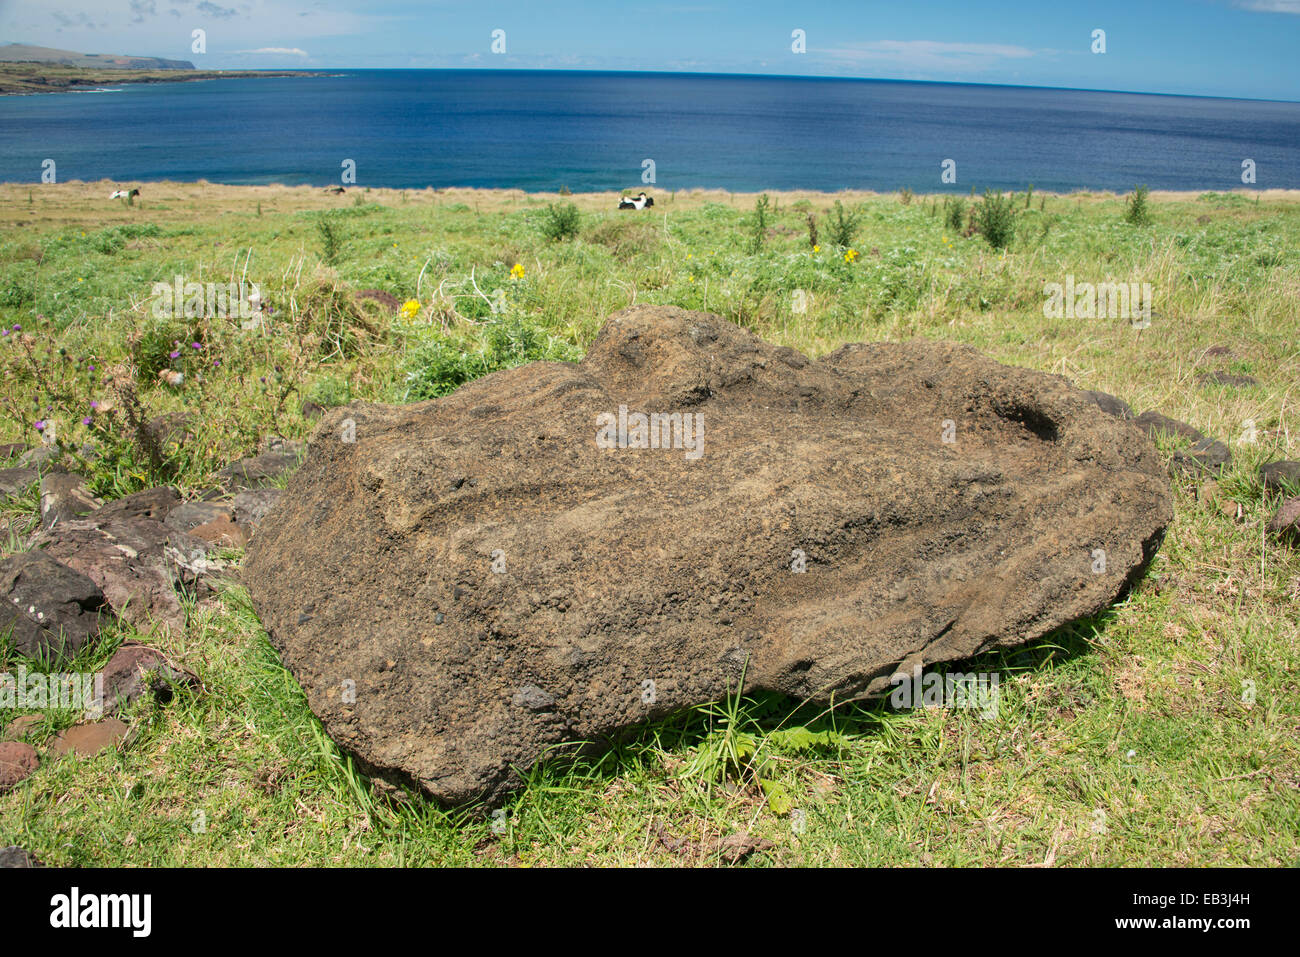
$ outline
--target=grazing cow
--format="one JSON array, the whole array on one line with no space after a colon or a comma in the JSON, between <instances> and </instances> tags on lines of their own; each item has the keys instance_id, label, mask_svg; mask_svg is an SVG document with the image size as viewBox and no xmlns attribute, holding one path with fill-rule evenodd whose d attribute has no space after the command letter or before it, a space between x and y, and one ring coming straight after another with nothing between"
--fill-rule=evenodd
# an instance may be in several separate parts
<instances>
[{"instance_id":1,"label":"grazing cow","mask_svg":"<svg viewBox=\"0 0 1300 957\"><path fill-rule=\"evenodd\" d=\"M337 186L333 187L324 188L324 192L337 195L345 193L345 188L341 186Z\"/></svg>"},{"instance_id":2,"label":"grazing cow","mask_svg":"<svg viewBox=\"0 0 1300 957\"><path fill-rule=\"evenodd\" d=\"M129 190L116 190L110 195L110 199L127 199L130 203L136 196L140 195L140 189L136 188Z\"/></svg>"},{"instance_id":3,"label":"grazing cow","mask_svg":"<svg viewBox=\"0 0 1300 957\"><path fill-rule=\"evenodd\" d=\"M654 205L653 197L649 197L642 191L637 198L621 197L618 208L640 210Z\"/></svg>"}]
</instances>

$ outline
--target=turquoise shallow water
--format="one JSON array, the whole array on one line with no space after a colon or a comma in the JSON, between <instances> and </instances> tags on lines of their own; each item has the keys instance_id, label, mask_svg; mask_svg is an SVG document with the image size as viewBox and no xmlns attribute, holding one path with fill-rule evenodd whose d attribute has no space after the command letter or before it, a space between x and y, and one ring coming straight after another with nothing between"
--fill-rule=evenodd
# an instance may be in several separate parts
<instances>
[{"instance_id":1,"label":"turquoise shallow water","mask_svg":"<svg viewBox=\"0 0 1300 957\"><path fill-rule=\"evenodd\" d=\"M1223 190L1241 188L1242 159L1255 160L1258 188L1300 188L1300 104L1276 102L911 82L684 74L426 70L417 71L353 71L330 77L225 80L116 87L114 92L0 97L0 181L39 182L42 160L54 158L59 180L197 180L237 184L325 184L339 183L344 160L355 161L357 185L410 188L464 186L583 191L643 186L643 160L654 160L655 189L859 189L969 192L970 187L1127 190L1137 183L1165 189ZM957 183L941 183L941 163L955 160Z\"/></svg>"}]
</instances>

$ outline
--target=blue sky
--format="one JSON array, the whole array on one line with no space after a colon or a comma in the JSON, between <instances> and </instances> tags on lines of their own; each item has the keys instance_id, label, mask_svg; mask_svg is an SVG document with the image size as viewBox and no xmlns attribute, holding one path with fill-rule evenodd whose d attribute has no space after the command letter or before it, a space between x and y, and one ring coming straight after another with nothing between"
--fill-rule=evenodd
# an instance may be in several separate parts
<instances>
[{"instance_id":1,"label":"blue sky","mask_svg":"<svg viewBox=\"0 0 1300 957\"><path fill-rule=\"evenodd\" d=\"M1300 100L1300 0L1139 0L1063 3L1046 0L989 3L934 0L775 2L617 2L613 0L434 0L367 3L343 0L0 0L0 42L25 42L95 53L122 53L189 59L202 68L347 68L466 67L536 69L611 69L792 74L1015 84ZM191 52L192 30L206 30L206 54ZM791 34L798 28L806 35L806 53L793 53ZM505 30L505 54L492 52L492 31ZM1095 29L1105 30L1106 53L1091 52Z\"/></svg>"}]
</instances>

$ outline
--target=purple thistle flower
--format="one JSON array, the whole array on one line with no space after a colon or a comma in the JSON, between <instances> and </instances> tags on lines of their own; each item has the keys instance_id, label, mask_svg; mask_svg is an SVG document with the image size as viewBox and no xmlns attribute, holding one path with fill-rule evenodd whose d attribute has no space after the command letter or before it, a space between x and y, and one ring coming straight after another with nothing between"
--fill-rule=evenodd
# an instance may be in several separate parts
<instances>
[{"instance_id":1,"label":"purple thistle flower","mask_svg":"<svg viewBox=\"0 0 1300 957\"><path fill-rule=\"evenodd\" d=\"M196 350L202 350L202 345L198 342L192 343L192 348Z\"/></svg>"},{"instance_id":2,"label":"purple thistle flower","mask_svg":"<svg viewBox=\"0 0 1300 957\"><path fill-rule=\"evenodd\" d=\"M169 354L171 359L177 359L180 355L179 351L173 351Z\"/></svg>"},{"instance_id":3,"label":"purple thistle flower","mask_svg":"<svg viewBox=\"0 0 1300 957\"><path fill-rule=\"evenodd\" d=\"M92 419L89 415L85 417L83 417L82 422L83 425L88 426L92 424Z\"/></svg>"},{"instance_id":4,"label":"purple thistle flower","mask_svg":"<svg viewBox=\"0 0 1300 957\"><path fill-rule=\"evenodd\" d=\"M90 408L93 410L97 410L99 405L97 401L93 400L90 403Z\"/></svg>"},{"instance_id":5,"label":"purple thistle flower","mask_svg":"<svg viewBox=\"0 0 1300 957\"><path fill-rule=\"evenodd\" d=\"M37 420L34 424L35 429L39 432L43 431L45 427L45 423L44 420Z\"/></svg>"}]
</instances>

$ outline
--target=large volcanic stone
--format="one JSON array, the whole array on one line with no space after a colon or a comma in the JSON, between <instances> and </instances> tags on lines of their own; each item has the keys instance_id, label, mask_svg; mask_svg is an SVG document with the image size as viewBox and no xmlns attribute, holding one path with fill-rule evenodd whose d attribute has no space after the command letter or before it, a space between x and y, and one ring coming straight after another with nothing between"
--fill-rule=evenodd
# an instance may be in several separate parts
<instances>
[{"instance_id":1,"label":"large volcanic stone","mask_svg":"<svg viewBox=\"0 0 1300 957\"><path fill-rule=\"evenodd\" d=\"M537 363L482 378L441 399L405 407L354 404L325 414L302 467L249 546L243 574L263 622L329 734L369 772L417 784L445 803L500 798L551 745L582 740L600 743L628 726L724 695L738 684L824 701L887 692L893 673L1028 641L1111 603L1150 558L1172 513L1167 475L1153 446L1134 425L1107 414L1062 378L1000 365L967 347L926 341L845 346L818 362L768 343L714 315L640 306L611 317L581 364ZM597 447L597 416L628 411L702 415L702 450Z\"/></svg>"}]
</instances>

